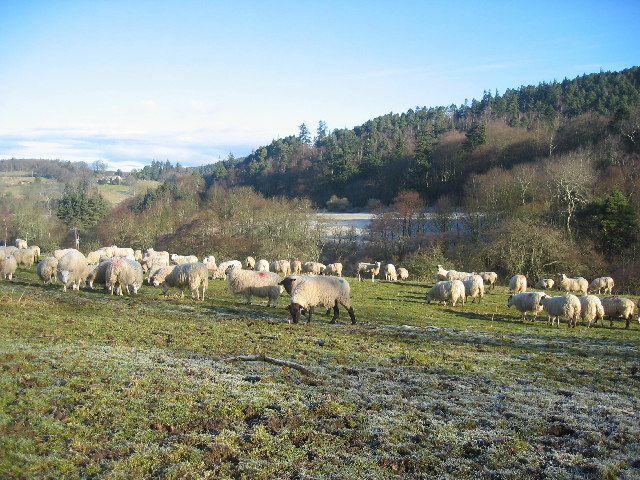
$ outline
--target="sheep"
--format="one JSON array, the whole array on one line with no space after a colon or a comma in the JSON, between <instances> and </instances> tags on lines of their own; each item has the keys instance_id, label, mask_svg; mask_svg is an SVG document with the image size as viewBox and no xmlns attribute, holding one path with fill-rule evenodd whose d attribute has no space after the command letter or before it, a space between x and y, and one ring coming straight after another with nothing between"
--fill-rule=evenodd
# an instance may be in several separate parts
<instances>
[{"instance_id":1,"label":"sheep","mask_svg":"<svg viewBox=\"0 0 640 480\"><path fill-rule=\"evenodd\" d=\"M197 256L193 255L189 255L185 256L176 254L171 254L170 258L171 262L177 265L189 263L196 263L199 261L198 260Z\"/></svg>"},{"instance_id":2,"label":"sheep","mask_svg":"<svg viewBox=\"0 0 640 480\"><path fill-rule=\"evenodd\" d=\"M170 265L170 261L169 257L160 255L154 255L152 256L147 256L143 257L141 264L144 272L149 272L155 267L156 269L161 267Z\"/></svg>"},{"instance_id":3,"label":"sheep","mask_svg":"<svg viewBox=\"0 0 640 480\"><path fill-rule=\"evenodd\" d=\"M148 282L155 287L161 286L165 279L167 275L175 269L176 265L171 265L167 266L159 266L157 270L152 270L149 275Z\"/></svg>"},{"instance_id":4,"label":"sheep","mask_svg":"<svg viewBox=\"0 0 640 480\"><path fill-rule=\"evenodd\" d=\"M409 273L407 269L402 267L401 267L397 269L397 271L398 277L403 281L408 279Z\"/></svg>"},{"instance_id":5,"label":"sheep","mask_svg":"<svg viewBox=\"0 0 640 480\"><path fill-rule=\"evenodd\" d=\"M261 259L256 262L255 270L261 272L269 272L269 262L265 259Z\"/></svg>"},{"instance_id":6,"label":"sheep","mask_svg":"<svg viewBox=\"0 0 640 480\"><path fill-rule=\"evenodd\" d=\"M162 284L162 288L165 295L170 287L181 288L181 296L184 296L183 288L188 287L191 292L192 298L195 291L197 300L204 300L205 292L208 286L208 269L202 262L192 262L178 265L166 276Z\"/></svg>"},{"instance_id":7,"label":"sheep","mask_svg":"<svg viewBox=\"0 0 640 480\"><path fill-rule=\"evenodd\" d=\"M302 264L302 273L306 273L316 275L320 275L325 271L326 267L324 264L317 262L306 262Z\"/></svg>"},{"instance_id":8,"label":"sheep","mask_svg":"<svg viewBox=\"0 0 640 480\"><path fill-rule=\"evenodd\" d=\"M586 295L588 290L589 282L585 278L581 277L569 278L564 274L562 274L559 281L557 285L557 289L567 292L575 292L583 294L581 295Z\"/></svg>"},{"instance_id":9,"label":"sheep","mask_svg":"<svg viewBox=\"0 0 640 480\"><path fill-rule=\"evenodd\" d=\"M58 249L54 250L53 255L53 256L59 260L66 254L72 251L77 251L76 249L72 249L68 248L69 249Z\"/></svg>"},{"instance_id":10,"label":"sheep","mask_svg":"<svg viewBox=\"0 0 640 480\"><path fill-rule=\"evenodd\" d=\"M210 255L209 256L205 256L202 260L202 264L203 262L207 266L209 270L216 270L217 268L215 257L216 256Z\"/></svg>"},{"instance_id":11,"label":"sheep","mask_svg":"<svg viewBox=\"0 0 640 480\"><path fill-rule=\"evenodd\" d=\"M111 294L123 295L123 289L130 293L129 287L131 287L133 294L137 294L139 288L143 282L143 273L141 265L137 261L126 258L116 258L107 263L105 274L105 285Z\"/></svg>"},{"instance_id":12,"label":"sheep","mask_svg":"<svg viewBox=\"0 0 640 480\"><path fill-rule=\"evenodd\" d=\"M116 257L127 258L133 260L135 259L135 253L133 249L128 247L124 247L122 248L117 247L113 249L113 253L112 257Z\"/></svg>"},{"instance_id":13,"label":"sheep","mask_svg":"<svg viewBox=\"0 0 640 480\"><path fill-rule=\"evenodd\" d=\"M270 268L270 270L276 273L281 273L286 276L290 274L291 272L291 266L289 260L277 260L273 262L272 261Z\"/></svg>"},{"instance_id":14,"label":"sheep","mask_svg":"<svg viewBox=\"0 0 640 480\"><path fill-rule=\"evenodd\" d=\"M228 287L230 292L235 295L244 295L246 298L246 303L250 305L251 295L263 298L268 298L267 306L270 306L273 300L275 308L277 299L281 292L281 289L266 289L261 287L278 285L280 281L279 275L272 272L262 272L250 270L244 270L237 265L232 265L227 268L226 272Z\"/></svg>"},{"instance_id":15,"label":"sheep","mask_svg":"<svg viewBox=\"0 0 640 480\"><path fill-rule=\"evenodd\" d=\"M0 257L0 278L10 280L12 280L13 276L17 269L17 264L16 260L14 256L10 254L6 254L2 257Z\"/></svg>"},{"instance_id":16,"label":"sheep","mask_svg":"<svg viewBox=\"0 0 640 480\"><path fill-rule=\"evenodd\" d=\"M441 301L446 305L447 301L451 300L454 307L459 299L464 306L465 298L465 287L462 281L458 280L454 280L452 281L442 281L435 284L426 294L426 302L429 304L432 300Z\"/></svg>"},{"instance_id":17,"label":"sheep","mask_svg":"<svg viewBox=\"0 0 640 480\"><path fill-rule=\"evenodd\" d=\"M381 262L367 263L362 262L357 264L357 273L358 281L362 281L361 274L371 274L372 282L374 282L375 277L379 274L381 267Z\"/></svg>"},{"instance_id":18,"label":"sheep","mask_svg":"<svg viewBox=\"0 0 640 480\"><path fill-rule=\"evenodd\" d=\"M539 279L537 283L535 284L535 288L547 290L552 290L555 283L553 279L547 278L545 279Z\"/></svg>"},{"instance_id":19,"label":"sheep","mask_svg":"<svg viewBox=\"0 0 640 480\"><path fill-rule=\"evenodd\" d=\"M484 296L484 291L485 291L483 278L478 275L471 275L461 280L464 285L465 289L465 294L466 300L473 298L472 302L475 303L475 299L478 298L478 303L481 302Z\"/></svg>"},{"instance_id":20,"label":"sheep","mask_svg":"<svg viewBox=\"0 0 640 480\"><path fill-rule=\"evenodd\" d=\"M39 246L35 245L32 245L28 247L28 248L33 251L35 261L38 261L41 254L41 250Z\"/></svg>"},{"instance_id":21,"label":"sheep","mask_svg":"<svg viewBox=\"0 0 640 480\"><path fill-rule=\"evenodd\" d=\"M442 265L437 265L436 278L436 282L441 281L447 281L447 276L448 270L445 270Z\"/></svg>"},{"instance_id":22,"label":"sheep","mask_svg":"<svg viewBox=\"0 0 640 480\"><path fill-rule=\"evenodd\" d=\"M140 249L136 249L135 251L134 249L134 260L137 262L141 262L143 258L143 255L141 250Z\"/></svg>"},{"instance_id":23,"label":"sheep","mask_svg":"<svg viewBox=\"0 0 640 480\"><path fill-rule=\"evenodd\" d=\"M384 268L385 278L385 280L390 281L397 281L398 278L395 266L392 264L386 264Z\"/></svg>"},{"instance_id":24,"label":"sheep","mask_svg":"<svg viewBox=\"0 0 640 480\"><path fill-rule=\"evenodd\" d=\"M509 291L512 293L521 293L526 291L527 287L527 278L523 275L514 275L509 282Z\"/></svg>"},{"instance_id":25,"label":"sheep","mask_svg":"<svg viewBox=\"0 0 640 480\"><path fill-rule=\"evenodd\" d=\"M52 256L51 257L47 257L40 261L36 267L36 271L40 279L45 283L53 283L56 279L56 273L57 269L58 261L59 260Z\"/></svg>"},{"instance_id":26,"label":"sheep","mask_svg":"<svg viewBox=\"0 0 640 480\"><path fill-rule=\"evenodd\" d=\"M446 275L446 281L460 280L462 281L463 279L468 277L472 275L471 273L463 272L464 271L449 270Z\"/></svg>"},{"instance_id":27,"label":"sheep","mask_svg":"<svg viewBox=\"0 0 640 480\"><path fill-rule=\"evenodd\" d=\"M489 286L490 289L493 289L497 281L498 277L498 276L496 272L481 272L476 275L479 275L483 280L484 284Z\"/></svg>"},{"instance_id":28,"label":"sheep","mask_svg":"<svg viewBox=\"0 0 640 480\"><path fill-rule=\"evenodd\" d=\"M602 300L601 302L604 309L604 315L608 316L610 320L610 327L613 327L613 317L620 316L626 320L625 328L629 328L630 321L635 309L634 303L630 299L619 297L609 297Z\"/></svg>"},{"instance_id":29,"label":"sheep","mask_svg":"<svg viewBox=\"0 0 640 480\"><path fill-rule=\"evenodd\" d=\"M87 262L89 264L96 265L101 262L100 261L101 257L106 256L106 253L104 249L99 249L94 251L90 251L86 256Z\"/></svg>"},{"instance_id":30,"label":"sheep","mask_svg":"<svg viewBox=\"0 0 640 480\"><path fill-rule=\"evenodd\" d=\"M107 268L112 261L111 257L102 261L91 270L87 275L85 280L87 288L94 289L94 285L99 284L106 286L106 274Z\"/></svg>"},{"instance_id":31,"label":"sheep","mask_svg":"<svg viewBox=\"0 0 640 480\"><path fill-rule=\"evenodd\" d=\"M15 251L19 250L14 246L0 246L0 256L4 256L5 255L10 254L12 255Z\"/></svg>"},{"instance_id":32,"label":"sheep","mask_svg":"<svg viewBox=\"0 0 640 480\"><path fill-rule=\"evenodd\" d=\"M300 275L302 272L302 262L298 260L294 260L291 264L291 270L292 275Z\"/></svg>"},{"instance_id":33,"label":"sheep","mask_svg":"<svg viewBox=\"0 0 640 480\"><path fill-rule=\"evenodd\" d=\"M23 239L17 238L16 237L15 243L15 247L18 249L27 249L28 247L27 241Z\"/></svg>"},{"instance_id":34,"label":"sheep","mask_svg":"<svg viewBox=\"0 0 640 480\"><path fill-rule=\"evenodd\" d=\"M356 320L350 297L350 285L345 279L328 276L324 277L312 276L299 277L293 286L291 293L291 302L287 308L291 315L293 323L298 323L302 310L307 310L307 324L311 321L314 308L318 306L333 307L334 313L330 323L335 323L339 313L339 303L346 308L351 319L351 323L355 324ZM291 280L289 276L279 283L283 285Z\"/></svg>"},{"instance_id":35,"label":"sheep","mask_svg":"<svg viewBox=\"0 0 640 480\"><path fill-rule=\"evenodd\" d=\"M243 266L247 269L251 269L251 270L255 269L255 265L256 263L255 258L251 256L247 256L244 261L243 264Z\"/></svg>"},{"instance_id":36,"label":"sheep","mask_svg":"<svg viewBox=\"0 0 640 480\"><path fill-rule=\"evenodd\" d=\"M35 261L34 255L34 251L30 249L18 249L12 254L15 258L18 265L23 266L29 267L33 265Z\"/></svg>"},{"instance_id":37,"label":"sheep","mask_svg":"<svg viewBox=\"0 0 640 480\"><path fill-rule=\"evenodd\" d=\"M221 262L223 263L219 264L217 270L214 272L213 277L215 279L224 279L225 277L226 272L229 266L233 265L237 265L240 268L242 268L242 265L240 261L236 260L228 260L230 261Z\"/></svg>"},{"instance_id":38,"label":"sheep","mask_svg":"<svg viewBox=\"0 0 640 480\"><path fill-rule=\"evenodd\" d=\"M338 262L334 263L332 263L327 265L323 273L326 275L334 275L340 277L342 277L343 264Z\"/></svg>"},{"instance_id":39,"label":"sheep","mask_svg":"<svg viewBox=\"0 0 640 480\"><path fill-rule=\"evenodd\" d=\"M581 307L580 300L575 295L567 294L566 295L553 297L549 296L545 296L540 301L548 315L548 321L551 326L553 326L555 322L558 327L560 322L559 317L564 316L567 318L569 327L575 327L578 319L581 313Z\"/></svg>"},{"instance_id":40,"label":"sheep","mask_svg":"<svg viewBox=\"0 0 640 480\"><path fill-rule=\"evenodd\" d=\"M599 317L603 326L604 309L602 304L600 298L594 295L586 295L578 297L581 304L581 317L586 323L589 328L595 319L596 326Z\"/></svg>"},{"instance_id":41,"label":"sheep","mask_svg":"<svg viewBox=\"0 0 640 480\"><path fill-rule=\"evenodd\" d=\"M85 278L86 271L88 264L84 255L76 250L72 249L59 259L57 269L57 277L63 285L63 291L66 292L68 286L71 285L73 290L79 290L80 284Z\"/></svg>"},{"instance_id":42,"label":"sheep","mask_svg":"<svg viewBox=\"0 0 640 480\"><path fill-rule=\"evenodd\" d=\"M592 292L597 290L597 293L600 294L602 289L604 294L612 295L612 290L614 286L614 281L612 277L598 277L589 284L588 291L592 291Z\"/></svg>"},{"instance_id":43,"label":"sheep","mask_svg":"<svg viewBox=\"0 0 640 480\"><path fill-rule=\"evenodd\" d=\"M526 316L527 312L532 312L533 316L532 321L535 321L539 312L542 311L543 307L540 301L548 295L542 292L522 292L515 294L509 296L507 303L507 307L515 306L517 310L522 313L521 321L525 322L527 318Z\"/></svg>"}]
</instances>

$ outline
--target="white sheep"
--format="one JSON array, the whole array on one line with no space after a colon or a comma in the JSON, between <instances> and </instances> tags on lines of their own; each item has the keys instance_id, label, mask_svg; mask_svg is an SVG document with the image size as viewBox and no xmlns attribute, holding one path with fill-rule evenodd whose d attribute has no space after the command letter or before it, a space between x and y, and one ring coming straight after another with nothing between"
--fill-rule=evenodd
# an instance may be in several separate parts
<instances>
[{"instance_id":1,"label":"white sheep","mask_svg":"<svg viewBox=\"0 0 640 480\"><path fill-rule=\"evenodd\" d=\"M521 293L526 291L527 287L527 278L523 275L514 275L509 282L509 291L512 293Z\"/></svg>"},{"instance_id":2,"label":"white sheep","mask_svg":"<svg viewBox=\"0 0 640 480\"><path fill-rule=\"evenodd\" d=\"M206 256L202 259L202 263L204 263L210 271L214 271L217 270L216 259L215 261L215 256L211 255L207 256Z\"/></svg>"},{"instance_id":3,"label":"white sheep","mask_svg":"<svg viewBox=\"0 0 640 480\"><path fill-rule=\"evenodd\" d=\"M87 275L85 280L87 288L91 289L93 290L95 285L100 284L106 286L106 271L108 266L111 262L113 258L106 258L93 268Z\"/></svg>"},{"instance_id":4,"label":"white sheep","mask_svg":"<svg viewBox=\"0 0 640 480\"><path fill-rule=\"evenodd\" d=\"M390 281L397 281L398 277L396 269L394 265L392 264L386 264L384 268L385 280Z\"/></svg>"},{"instance_id":5,"label":"white sheep","mask_svg":"<svg viewBox=\"0 0 640 480\"><path fill-rule=\"evenodd\" d=\"M213 276L214 279L224 279L227 270L229 266L234 265L239 266L237 267L242 268L241 262L237 260L229 260L223 262L219 264L217 270L214 271Z\"/></svg>"},{"instance_id":6,"label":"white sheep","mask_svg":"<svg viewBox=\"0 0 640 480\"><path fill-rule=\"evenodd\" d=\"M447 273L446 277L446 281L461 280L468 277L472 275L471 273L460 271L453 270L449 270Z\"/></svg>"},{"instance_id":7,"label":"white sheep","mask_svg":"<svg viewBox=\"0 0 640 480\"><path fill-rule=\"evenodd\" d=\"M543 305L543 309L547 312L549 324L553 326L555 322L558 327L560 322L559 317L563 316L567 318L569 327L575 327L581 312L581 307L580 300L575 295L569 294L565 294L567 295L554 297L546 296L541 299L541 304Z\"/></svg>"},{"instance_id":8,"label":"white sheep","mask_svg":"<svg viewBox=\"0 0 640 480\"><path fill-rule=\"evenodd\" d=\"M337 263L332 263L327 265L324 271L324 275L334 275L342 278L343 264L339 262L335 262Z\"/></svg>"},{"instance_id":9,"label":"white sheep","mask_svg":"<svg viewBox=\"0 0 640 480\"><path fill-rule=\"evenodd\" d=\"M27 241L23 239L17 238L16 237L15 243L15 247L18 249L27 249L28 247Z\"/></svg>"},{"instance_id":10,"label":"white sheep","mask_svg":"<svg viewBox=\"0 0 640 480\"><path fill-rule=\"evenodd\" d=\"M271 271L277 273L285 275L289 275L291 272L291 265L289 260L282 259L284 260L277 260L272 262L270 268Z\"/></svg>"},{"instance_id":11,"label":"white sheep","mask_svg":"<svg viewBox=\"0 0 640 480\"><path fill-rule=\"evenodd\" d=\"M280 281L279 275L273 272L263 272L251 270L244 270L240 267L236 265L232 265L227 268L226 273L228 287L231 293L235 295L244 295L246 299L246 303L250 304L252 295L262 298L268 298L267 306L270 306L272 301L275 308L278 297L282 291L278 285ZM277 289L262 287L274 286L278 286Z\"/></svg>"},{"instance_id":12,"label":"white sheep","mask_svg":"<svg viewBox=\"0 0 640 480\"><path fill-rule=\"evenodd\" d=\"M251 269L251 270L255 269L255 265L256 263L255 258L251 256L247 256L244 261L243 264L246 269Z\"/></svg>"},{"instance_id":13,"label":"white sheep","mask_svg":"<svg viewBox=\"0 0 640 480\"><path fill-rule=\"evenodd\" d=\"M478 275L482 278L485 285L489 286L490 289L493 289L497 281L498 277L497 273L495 272L481 272L476 275Z\"/></svg>"},{"instance_id":14,"label":"white sheep","mask_svg":"<svg viewBox=\"0 0 640 480\"><path fill-rule=\"evenodd\" d=\"M261 259L256 262L255 270L261 272L269 272L269 262L265 259Z\"/></svg>"},{"instance_id":15,"label":"white sheep","mask_svg":"<svg viewBox=\"0 0 640 480\"><path fill-rule=\"evenodd\" d=\"M548 295L542 292L523 292L512 295L508 298L507 307L515 306L517 310L522 313L521 321L526 321L527 317L526 316L527 312L532 312L533 316L532 321L535 321L539 312L542 311L543 307L540 301Z\"/></svg>"},{"instance_id":16,"label":"white sheep","mask_svg":"<svg viewBox=\"0 0 640 480\"><path fill-rule=\"evenodd\" d=\"M162 288L165 296L170 287L179 288L181 291L181 296L184 296L184 289L188 287L193 298L195 292L197 300L204 300L205 292L208 286L208 269L202 262L193 262L184 264L176 265L174 269L166 276L162 284Z\"/></svg>"},{"instance_id":17,"label":"white sheep","mask_svg":"<svg viewBox=\"0 0 640 480\"><path fill-rule=\"evenodd\" d=\"M339 309L338 304L344 306L347 310L351 319L351 323L355 324L356 320L353 308L351 304L350 289L350 285L345 279L331 276L317 277L319 276L308 276L304 277L299 277L292 286L291 295L291 302L287 308L291 315L293 323L298 323L302 310L306 310L308 315L307 319L307 323L311 322L312 315L315 307L322 306L329 308L333 307L334 313L330 323L335 323L339 313ZM287 277L279 284L283 285L287 282L291 282L291 277Z\"/></svg>"},{"instance_id":18,"label":"white sheep","mask_svg":"<svg viewBox=\"0 0 640 480\"><path fill-rule=\"evenodd\" d=\"M166 266L159 266L156 270L155 266L150 270L150 274L147 282L155 287L161 286L165 279L167 275L173 271L176 265L170 265Z\"/></svg>"},{"instance_id":19,"label":"white sheep","mask_svg":"<svg viewBox=\"0 0 640 480\"><path fill-rule=\"evenodd\" d=\"M602 289L604 294L612 295L612 290L614 286L614 281L612 277L598 277L592 281L589 285L588 290L592 292L597 291L598 294L600 294Z\"/></svg>"},{"instance_id":20,"label":"white sheep","mask_svg":"<svg viewBox=\"0 0 640 480\"><path fill-rule=\"evenodd\" d=\"M137 261L126 258L114 258L107 264L105 274L105 285L111 294L123 295L125 290L130 294L130 287L135 295L143 282L143 273L141 265Z\"/></svg>"},{"instance_id":21,"label":"white sheep","mask_svg":"<svg viewBox=\"0 0 640 480\"><path fill-rule=\"evenodd\" d=\"M457 301L460 300L464 306L465 298L465 287L462 281L458 280L451 281L442 281L435 284L426 294L426 300L429 304L432 300L437 301L442 301L445 306L447 301L451 301L453 306L455 307Z\"/></svg>"},{"instance_id":22,"label":"white sheep","mask_svg":"<svg viewBox=\"0 0 640 480\"><path fill-rule=\"evenodd\" d=\"M448 270L444 269L442 265L437 265L436 278L436 282L441 281L447 281L447 276Z\"/></svg>"},{"instance_id":23,"label":"white sheep","mask_svg":"<svg viewBox=\"0 0 640 480\"><path fill-rule=\"evenodd\" d=\"M570 278L563 274L562 274L559 281L557 285L557 289L567 292L576 292L586 296L589 284L588 280L582 277L578 277Z\"/></svg>"},{"instance_id":24,"label":"white sheep","mask_svg":"<svg viewBox=\"0 0 640 480\"><path fill-rule=\"evenodd\" d=\"M14 256L10 254L4 254L0 259L0 278L4 279L11 280L17 269L17 264L16 260Z\"/></svg>"},{"instance_id":25,"label":"white sheep","mask_svg":"<svg viewBox=\"0 0 640 480\"><path fill-rule=\"evenodd\" d=\"M72 251L77 251L77 250L70 248L66 248L68 249L58 249L54 250L53 255L53 256L59 260L66 254Z\"/></svg>"},{"instance_id":26,"label":"white sheep","mask_svg":"<svg viewBox=\"0 0 640 480\"><path fill-rule=\"evenodd\" d=\"M465 301L472 297L472 301L474 304L477 297L479 303L481 302L484 296L485 289L483 279L478 275L471 275L461 280L464 285L465 289Z\"/></svg>"},{"instance_id":27,"label":"white sheep","mask_svg":"<svg viewBox=\"0 0 640 480\"><path fill-rule=\"evenodd\" d=\"M113 254L112 257L116 257L127 258L133 260L135 259L135 253L133 249L129 247L117 247L113 250Z\"/></svg>"},{"instance_id":28,"label":"white sheep","mask_svg":"<svg viewBox=\"0 0 640 480\"><path fill-rule=\"evenodd\" d=\"M56 276L58 260L52 256L51 257L47 257L40 261L36 267L36 271L40 279L45 283L52 283L56 280Z\"/></svg>"},{"instance_id":29,"label":"white sheep","mask_svg":"<svg viewBox=\"0 0 640 480\"><path fill-rule=\"evenodd\" d=\"M610 320L610 327L613 327L613 317L621 317L625 319L626 323L625 328L629 328L630 321L635 310L634 302L626 298L618 297L609 297L602 300L601 302L604 309L604 315L608 316Z\"/></svg>"},{"instance_id":30,"label":"white sheep","mask_svg":"<svg viewBox=\"0 0 640 480\"><path fill-rule=\"evenodd\" d=\"M380 272L381 268L381 262L370 263L360 262L357 266L357 273L358 281L362 281L362 274L370 274L372 281L373 283L375 278Z\"/></svg>"},{"instance_id":31,"label":"white sheep","mask_svg":"<svg viewBox=\"0 0 640 480\"><path fill-rule=\"evenodd\" d=\"M317 262L306 262L302 264L302 273L305 274L320 275L325 271L326 267L324 264Z\"/></svg>"},{"instance_id":32,"label":"white sheep","mask_svg":"<svg viewBox=\"0 0 640 480\"><path fill-rule=\"evenodd\" d=\"M402 267L401 267L397 269L397 273L400 280L404 280L403 281L408 279L409 273L407 269Z\"/></svg>"},{"instance_id":33,"label":"white sheep","mask_svg":"<svg viewBox=\"0 0 640 480\"><path fill-rule=\"evenodd\" d=\"M600 298L594 295L586 295L578 297L581 304L581 317L586 323L589 328L593 322L597 325L597 320L600 319L603 326L604 310Z\"/></svg>"},{"instance_id":34,"label":"white sheep","mask_svg":"<svg viewBox=\"0 0 640 480\"><path fill-rule=\"evenodd\" d=\"M136 249L135 251L134 249L134 259L135 261L140 263L142 261L143 257L142 251L140 249Z\"/></svg>"},{"instance_id":35,"label":"white sheep","mask_svg":"<svg viewBox=\"0 0 640 480\"><path fill-rule=\"evenodd\" d=\"M198 260L197 256L193 255L185 255L171 254L170 258L171 262L177 265L189 263L196 263L199 261Z\"/></svg>"},{"instance_id":36,"label":"white sheep","mask_svg":"<svg viewBox=\"0 0 640 480\"><path fill-rule=\"evenodd\" d=\"M31 245L31 246L27 247L34 252L34 257L36 261L38 261L41 254L41 250L39 246L35 245Z\"/></svg>"},{"instance_id":37,"label":"white sheep","mask_svg":"<svg viewBox=\"0 0 640 480\"><path fill-rule=\"evenodd\" d=\"M535 288L547 290L552 290L555 283L553 279L549 278L542 278L544 279L539 279L537 283L535 284Z\"/></svg>"},{"instance_id":38,"label":"white sheep","mask_svg":"<svg viewBox=\"0 0 640 480\"><path fill-rule=\"evenodd\" d=\"M161 267L170 265L170 259L168 256L160 255L153 255L151 256L147 255L143 257L141 264L144 272L149 272L155 268L156 270Z\"/></svg>"},{"instance_id":39,"label":"white sheep","mask_svg":"<svg viewBox=\"0 0 640 480\"><path fill-rule=\"evenodd\" d=\"M28 249L19 249L14 252L13 255L16 261L19 266L24 266L29 267L33 265L35 261L35 256L33 250L26 248Z\"/></svg>"},{"instance_id":40,"label":"white sheep","mask_svg":"<svg viewBox=\"0 0 640 480\"><path fill-rule=\"evenodd\" d=\"M298 260L294 260L291 264L291 274L294 275L300 275L302 272L302 262Z\"/></svg>"},{"instance_id":41,"label":"white sheep","mask_svg":"<svg viewBox=\"0 0 640 480\"><path fill-rule=\"evenodd\" d=\"M73 290L79 290L81 284L85 279L88 264L85 256L77 250L71 249L58 260L57 273L57 277L63 285L63 291L66 292L68 286L71 285Z\"/></svg>"},{"instance_id":42,"label":"white sheep","mask_svg":"<svg viewBox=\"0 0 640 480\"><path fill-rule=\"evenodd\" d=\"M88 252L86 256L87 262L89 264L96 265L101 262L100 261L101 257L106 256L106 251L102 248L97 250Z\"/></svg>"}]
</instances>

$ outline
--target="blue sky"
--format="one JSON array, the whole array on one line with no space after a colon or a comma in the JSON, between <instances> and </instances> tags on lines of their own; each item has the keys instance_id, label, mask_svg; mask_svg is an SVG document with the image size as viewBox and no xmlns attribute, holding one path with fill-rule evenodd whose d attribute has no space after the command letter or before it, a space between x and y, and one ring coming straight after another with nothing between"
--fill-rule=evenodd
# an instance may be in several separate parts
<instances>
[{"instance_id":1,"label":"blue sky","mask_svg":"<svg viewBox=\"0 0 640 480\"><path fill-rule=\"evenodd\" d=\"M501 2L359 1L136 1L26 1L0 0L0 158L42 158L92 162L102 160L112 168L139 168L155 159L189 166L212 163L230 154L242 156L273 139L297 133L302 122L314 133L321 119L332 129L357 126L374 117L419 106L460 105L467 99L481 98L485 90L497 91L596 72L619 70L640 64L640 1L575 1Z\"/></svg>"}]
</instances>

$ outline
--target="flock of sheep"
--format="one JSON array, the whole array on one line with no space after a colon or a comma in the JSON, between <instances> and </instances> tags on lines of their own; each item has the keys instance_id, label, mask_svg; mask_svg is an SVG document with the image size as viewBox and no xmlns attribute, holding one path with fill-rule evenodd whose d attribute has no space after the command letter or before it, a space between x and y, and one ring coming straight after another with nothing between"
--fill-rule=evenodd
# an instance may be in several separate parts
<instances>
[{"instance_id":1,"label":"flock of sheep","mask_svg":"<svg viewBox=\"0 0 640 480\"><path fill-rule=\"evenodd\" d=\"M575 327L578 321L582 320L589 327L599 319L603 325L605 315L610 318L610 326L613 326L613 318L622 317L626 323L624 328L628 328L636 307L631 299L613 296L602 299L593 293L611 295L615 281L610 277L598 277L590 283L583 277L570 278L562 274L557 283L551 278L539 279L534 288L549 290L556 286L557 290L566 292L561 296L551 296L544 292L527 292L527 278L523 275L514 275L509 282L509 290L511 294L507 302L508 307L514 306L522 314L521 319L525 322L527 313L532 313L534 322L539 312L547 312L549 324L559 326L560 317L566 318L569 327ZM445 302L451 301L453 306L470 298L481 300L484 296L484 283L492 287L497 279L497 274L492 272L470 273L444 269L443 265L437 265L436 283L427 293L427 302L434 300ZM640 311L640 301L638 307Z\"/></svg>"},{"instance_id":2,"label":"flock of sheep","mask_svg":"<svg viewBox=\"0 0 640 480\"><path fill-rule=\"evenodd\" d=\"M217 265L213 255L200 260L193 255L185 256L149 249L144 253L138 250L113 246L98 249L85 255L74 249L60 249L37 263L37 274L45 284L60 280L64 292L69 287L77 291L83 283L91 289L100 284L112 295L136 294L143 283L146 272L148 284L162 288L164 294L171 288L178 288L183 296L186 288L199 300L203 300L210 278L225 278L229 289L235 295L242 295L249 305L252 296L267 299L267 306L276 306L280 295L285 289L292 299L287 308L295 324L304 312L309 323L315 307L326 307L328 313L333 309L333 323L338 316L340 304L346 309L355 324L355 316L351 302L349 283L342 278L343 263L322 264L318 262L279 260L272 262L247 257L243 262L236 260L225 261ZM548 278L541 279L535 284L536 289L550 290L555 287L567 293L562 296L551 296L544 292L527 292L527 278L522 275L514 275L509 282L510 295L506 304L519 310L523 321L530 312L535 320L541 311L546 311L550 325L559 325L560 317L566 317L569 326L575 326L580 319L588 326L600 319L619 317L625 318L627 329L635 310L635 303L627 298L615 297L600 298L592 293L611 295L614 284L612 277L600 277L590 283L582 277L569 278L562 274L557 283ZM450 302L454 305L470 300L481 302L486 288L494 288L498 277L495 272L470 273L444 269L443 265L437 265L436 283L426 294L427 303L433 301ZM28 246L26 241L18 238L13 247L0 247L0 278L11 279L18 266L31 266L40 258L40 249L36 246ZM372 281L382 273L387 281L406 280L409 274L406 269L376 262L357 264L355 272L359 281L370 276Z\"/></svg>"}]
</instances>

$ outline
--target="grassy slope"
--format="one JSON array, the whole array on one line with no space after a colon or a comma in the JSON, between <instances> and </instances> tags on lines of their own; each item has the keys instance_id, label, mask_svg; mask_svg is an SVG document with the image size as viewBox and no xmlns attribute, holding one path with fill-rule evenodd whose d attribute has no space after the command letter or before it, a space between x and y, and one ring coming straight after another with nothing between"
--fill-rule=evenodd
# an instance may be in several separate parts
<instances>
[{"instance_id":1,"label":"grassy slope","mask_svg":"<svg viewBox=\"0 0 640 480\"><path fill-rule=\"evenodd\" d=\"M32 270L19 272L14 282L0 281L0 478L260 478L631 478L640 472L639 359L640 331L636 322L626 331L618 320L612 328L550 328L543 322L521 324L505 306L507 291L500 286L480 304L454 308L425 304L423 283L351 282L358 325L349 325L345 311L335 326L319 315L310 325L287 323L285 294L278 309L242 305L229 295L223 281L212 281L204 303L162 295L146 286L137 297L118 298L87 291L62 293L59 286L39 285ZM261 353L303 364L319 374L315 377L261 362L222 362L228 356Z\"/></svg>"}]
</instances>

